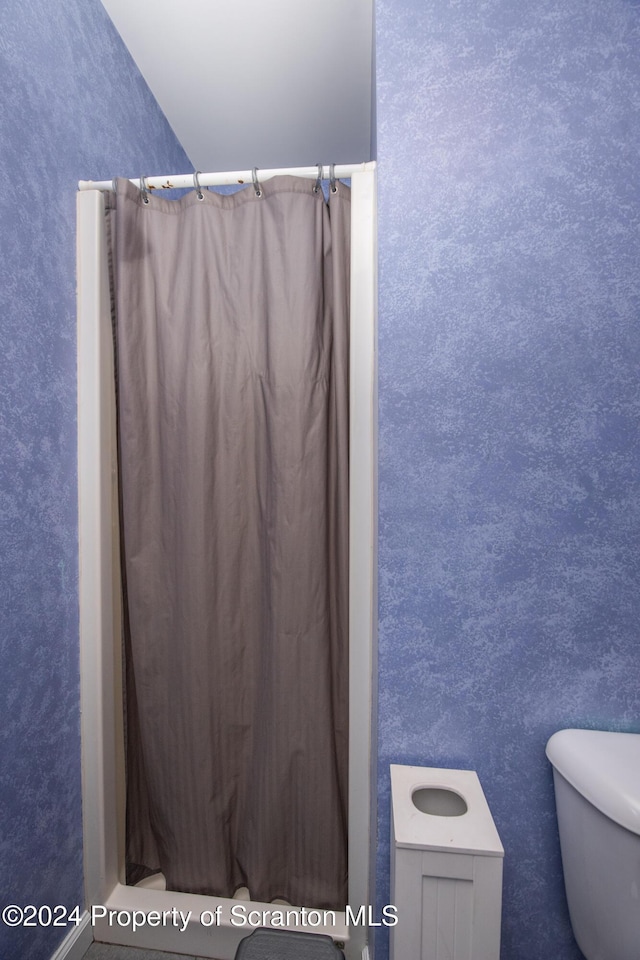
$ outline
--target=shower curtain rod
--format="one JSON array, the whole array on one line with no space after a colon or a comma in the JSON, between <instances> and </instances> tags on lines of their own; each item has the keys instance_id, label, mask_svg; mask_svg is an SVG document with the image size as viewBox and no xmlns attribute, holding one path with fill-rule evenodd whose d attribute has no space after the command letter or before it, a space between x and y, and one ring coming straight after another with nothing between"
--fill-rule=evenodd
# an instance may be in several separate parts
<instances>
[{"instance_id":1,"label":"shower curtain rod","mask_svg":"<svg viewBox=\"0 0 640 960\"><path fill-rule=\"evenodd\" d=\"M258 181L264 181L276 176L287 175L315 179L318 175L320 166L322 179L329 179L331 168L330 164L312 166L268 169L257 168ZM200 186L214 186L252 183L253 170L225 172L198 173L198 182ZM194 173L174 176L144 176L146 188L150 190L163 189L193 188L195 186ZM349 178L355 173L374 168L375 161L356 164L334 164L333 174L336 179ZM114 180L94 181L81 179L78 184L78 190L97 190L108 191L113 189ZM136 187L141 187L141 178L129 178Z\"/></svg>"}]
</instances>

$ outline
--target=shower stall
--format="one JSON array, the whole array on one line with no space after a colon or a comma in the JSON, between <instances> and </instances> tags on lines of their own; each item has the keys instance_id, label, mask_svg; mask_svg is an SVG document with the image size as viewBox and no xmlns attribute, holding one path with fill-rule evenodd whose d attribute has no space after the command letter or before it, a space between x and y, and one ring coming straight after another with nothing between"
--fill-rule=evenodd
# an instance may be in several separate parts
<instances>
[{"instance_id":1,"label":"shower stall","mask_svg":"<svg viewBox=\"0 0 640 960\"><path fill-rule=\"evenodd\" d=\"M113 344L103 192L86 187L78 193L78 380L80 588L80 619L86 922L91 922L96 940L226 960L233 958L238 943L256 925L282 925L281 911L291 927L327 934L344 943L348 960L366 957L368 932L365 926L347 926L344 911L316 909L314 903L287 907L132 886L125 884L125 778L120 587L116 413L113 386ZM354 914L373 903L375 784L373 729L374 702L375 560L375 289L375 163L365 163L351 172L351 215L349 511L349 695L348 902Z\"/></svg>"}]
</instances>

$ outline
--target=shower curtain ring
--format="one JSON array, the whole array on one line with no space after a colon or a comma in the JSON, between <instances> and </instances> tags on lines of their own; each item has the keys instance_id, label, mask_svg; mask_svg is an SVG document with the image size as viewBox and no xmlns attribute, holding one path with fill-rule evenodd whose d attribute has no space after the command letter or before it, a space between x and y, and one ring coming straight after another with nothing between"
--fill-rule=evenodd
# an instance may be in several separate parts
<instances>
[{"instance_id":1,"label":"shower curtain ring","mask_svg":"<svg viewBox=\"0 0 640 960\"><path fill-rule=\"evenodd\" d=\"M262 190L260 184L258 180L257 172L258 168L254 167L252 171L252 176L255 193L256 197L260 198L262 195Z\"/></svg>"},{"instance_id":2,"label":"shower curtain ring","mask_svg":"<svg viewBox=\"0 0 640 960\"><path fill-rule=\"evenodd\" d=\"M313 188L313 192L317 194L318 190L320 189L322 177L323 167L321 163L316 164L318 169L318 173L315 184Z\"/></svg>"},{"instance_id":3,"label":"shower curtain ring","mask_svg":"<svg viewBox=\"0 0 640 960\"><path fill-rule=\"evenodd\" d=\"M193 175L194 187L197 192L197 196L200 201L204 200L204 196L201 189L199 181L199 177L200 171L195 171Z\"/></svg>"},{"instance_id":4,"label":"shower curtain ring","mask_svg":"<svg viewBox=\"0 0 640 960\"><path fill-rule=\"evenodd\" d=\"M330 188L332 193L336 193L337 191L335 173L335 164L330 164Z\"/></svg>"},{"instance_id":5,"label":"shower curtain ring","mask_svg":"<svg viewBox=\"0 0 640 960\"><path fill-rule=\"evenodd\" d=\"M112 178L112 190L115 194L117 191L117 177Z\"/></svg>"},{"instance_id":6,"label":"shower curtain ring","mask_svg":"<svg viewBox=\"0 0 640 960\"><path fill-rule=\"evenodd\" d=\"M140 189L143 201L146 205L150 202L147 190L146 179L145 177L141 175L140 180Z\"/></svg>"}]
</instances>

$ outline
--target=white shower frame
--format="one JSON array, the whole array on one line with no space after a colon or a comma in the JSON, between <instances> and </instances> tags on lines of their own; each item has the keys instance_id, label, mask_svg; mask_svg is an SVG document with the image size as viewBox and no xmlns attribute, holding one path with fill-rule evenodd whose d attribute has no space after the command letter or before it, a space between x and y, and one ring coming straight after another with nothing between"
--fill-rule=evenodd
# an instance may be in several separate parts
<instances>
[{"instance_id":1,"label":"white shower frame","mask_svg":"<svg viewBox=\"0 0 640 960\"><path fill-rule=\"evenodd\" d=\"M238 901L132 887L124 884L124 758L117 547L118 527L115 458L115 413L112 384L113 353L104 226L104 199L101 190L82 190L77 197L79 571L82 760L85 900L95 940L224 960L232 960L239 941L250 933L253 925L239 926L229 911ZM352 175L350 427L350 604L349 903L355 915L364 905L368 922L373 918L376 834L375 718L376 548L376 441L377 427L376 362L377 253L376 242L376 164L371 162ZM335 924L314 926L316 918L297 929L328 933L345 944L346 960L360 960L368 955L369 929L366 923L347 926L344 915L338 913ZM172 925L171 912L166 925L131 928L135 910L146 917L172 910L192 911L185 933ZM255 911L274 910L274 905L251 903ZM217 917L215 925L206 926L210 914Z\"/></svg>"}]
</instances>

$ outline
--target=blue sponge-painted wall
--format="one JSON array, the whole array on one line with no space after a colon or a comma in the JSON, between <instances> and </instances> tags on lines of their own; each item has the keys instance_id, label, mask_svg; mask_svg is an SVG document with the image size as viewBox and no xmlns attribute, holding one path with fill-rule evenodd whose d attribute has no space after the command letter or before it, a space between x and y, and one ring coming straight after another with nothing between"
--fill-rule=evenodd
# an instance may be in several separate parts
<instances>
[{"instance_id":1,"label":"blue sponge-painted wall","mask_svg":"<svg viewBox=\"0 0 640 960\"><path fill-rule=\"evenodd\" d=\"M575 960L580 954L571 934L563 888L551 774L543 749L551 732L569 726L640 731L640 104L640 4L628 0L377 0L377 129L379 169L380 349L379 902L389 898L389 762L477 769L506 850L503 919L504 960ZM387 935L381 929L375 960L387 960Z\"/></svg>"},{"instance_id":2,"label":"blue sponge-painted wall","mask_svg":"<svg viewBox=\"0 0 640 960\"><path fill-rule=\"evenodd\" d=\"M0 899L5 903L74 907L83 904L80 759L77 562L75 238L75 197L78 180L191 168L190 164L98 0L4 0L0 41L0 333L0 681ZM25 960L47 960L68 930L60 927L10 928L0 923L0 956Z\"/></svg>"}]
</instances>

